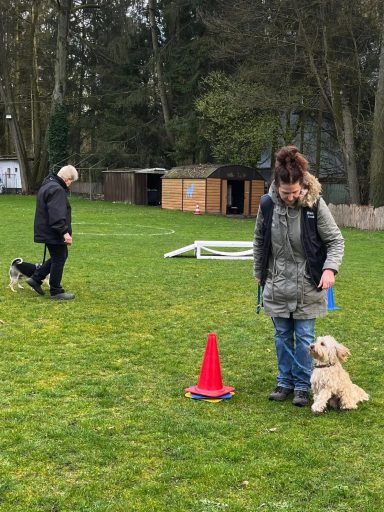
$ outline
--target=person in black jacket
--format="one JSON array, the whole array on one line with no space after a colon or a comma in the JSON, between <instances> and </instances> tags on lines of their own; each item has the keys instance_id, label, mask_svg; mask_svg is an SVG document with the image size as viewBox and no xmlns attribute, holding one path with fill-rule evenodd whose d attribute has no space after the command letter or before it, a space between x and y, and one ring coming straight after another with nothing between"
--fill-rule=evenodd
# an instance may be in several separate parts
<instances>
[{"instance_id":1,"label":"person in black jacket","mask_svg":"<svg viewBox=\"0 0 384 512\"><path fill-rule=\"evenodd\" d=\"M68 254L68 245L72 245L71 208L67 196L70 185L78 179L78 173L74 166L68 165L59 170L57 175L51 174L46 177L37 195L34 225L34 241L38 243L45 243L51 257L41 265L26 282L40 295L45 295L41 285L45 277L50 273L50 292L52 300L70 300L75 298L74 294L65 292L61 284L64 267Z\"/></svg>"}]
</instances>

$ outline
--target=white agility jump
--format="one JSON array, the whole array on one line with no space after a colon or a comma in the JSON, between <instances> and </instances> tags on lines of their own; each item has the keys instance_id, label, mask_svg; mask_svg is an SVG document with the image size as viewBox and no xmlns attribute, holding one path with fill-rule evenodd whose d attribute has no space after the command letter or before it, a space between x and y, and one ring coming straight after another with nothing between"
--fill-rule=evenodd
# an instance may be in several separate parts
<instances>
[{"instance_id":1,"label":"white agility jump","mask_svg":"<svg viewBox=\"0 0 384 512\"><path fill-rule=\"evenodd\" d=\"M210 259L233 260L249 260L253 259L253 242L239 241L195 241L194 243L176 250L164 254L164 258L170 258L193 250L197 259ZM226 248L248 248L247 250L241 251L233 251L217 250L220 249L224 249Z\"/></svg>"}]
</instances>

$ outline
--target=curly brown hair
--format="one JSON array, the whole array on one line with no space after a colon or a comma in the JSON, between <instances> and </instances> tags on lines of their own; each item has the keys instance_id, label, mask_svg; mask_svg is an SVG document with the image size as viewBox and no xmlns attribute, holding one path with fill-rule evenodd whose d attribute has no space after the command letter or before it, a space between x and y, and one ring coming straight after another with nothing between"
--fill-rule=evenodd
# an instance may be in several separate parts
<instances>
[{"instance_id":1,"label":"curly brown hair","mask_svg":"<svg viewBox=\"0 0 384 512\"><path fill-rule=\"evenodd\" d=\"M274 180L277 187L282 182L286 184L303 183L304 174L309 170L309 163L303 155L299 151L297 147L293 145L287 145L289 146L284 146L277 151L274 172Z\"/></svg>"}]
</instances>

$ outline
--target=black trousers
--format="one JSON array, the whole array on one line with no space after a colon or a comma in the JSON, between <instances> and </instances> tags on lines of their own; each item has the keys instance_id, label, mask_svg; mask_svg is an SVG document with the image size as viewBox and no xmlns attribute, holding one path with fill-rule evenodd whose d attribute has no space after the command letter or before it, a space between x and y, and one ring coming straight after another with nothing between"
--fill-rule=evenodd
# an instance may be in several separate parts
<instances>
[{"instance_id":1,"label":"black trousers","mask_svg":"<svg viewBox=\"0 0 384 512\"><path fill-rule=\"evenodd\" d=\"M65 292L61 285L61 281L66 260L68 256L68 249L67 245L62 244L46 244L48 250L50 255L49 259L43 263L41 267L36 271L32 277L35 281L41 284L45 277L50 273L50 291L51 295L54 295Z\"/></svg>"}]
</instances>

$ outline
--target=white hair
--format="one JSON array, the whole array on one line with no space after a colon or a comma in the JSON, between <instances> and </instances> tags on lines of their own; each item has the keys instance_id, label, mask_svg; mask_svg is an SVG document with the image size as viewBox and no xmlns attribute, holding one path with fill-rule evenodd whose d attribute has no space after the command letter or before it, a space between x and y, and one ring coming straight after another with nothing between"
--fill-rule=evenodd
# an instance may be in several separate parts
<instances>
[{"instance_id":1,"label":"white hair","mask_svg":"<svg viewBox=\"0 0 384 512\"><path fill-rule=\"evenodd\" d=\"M62 178L67 178L72 180L73 181L77 181L78 179L78 173L75 167L71 165L68 165L63 167L58 171L57 175Z\"/></svg>"}]
</instances>

